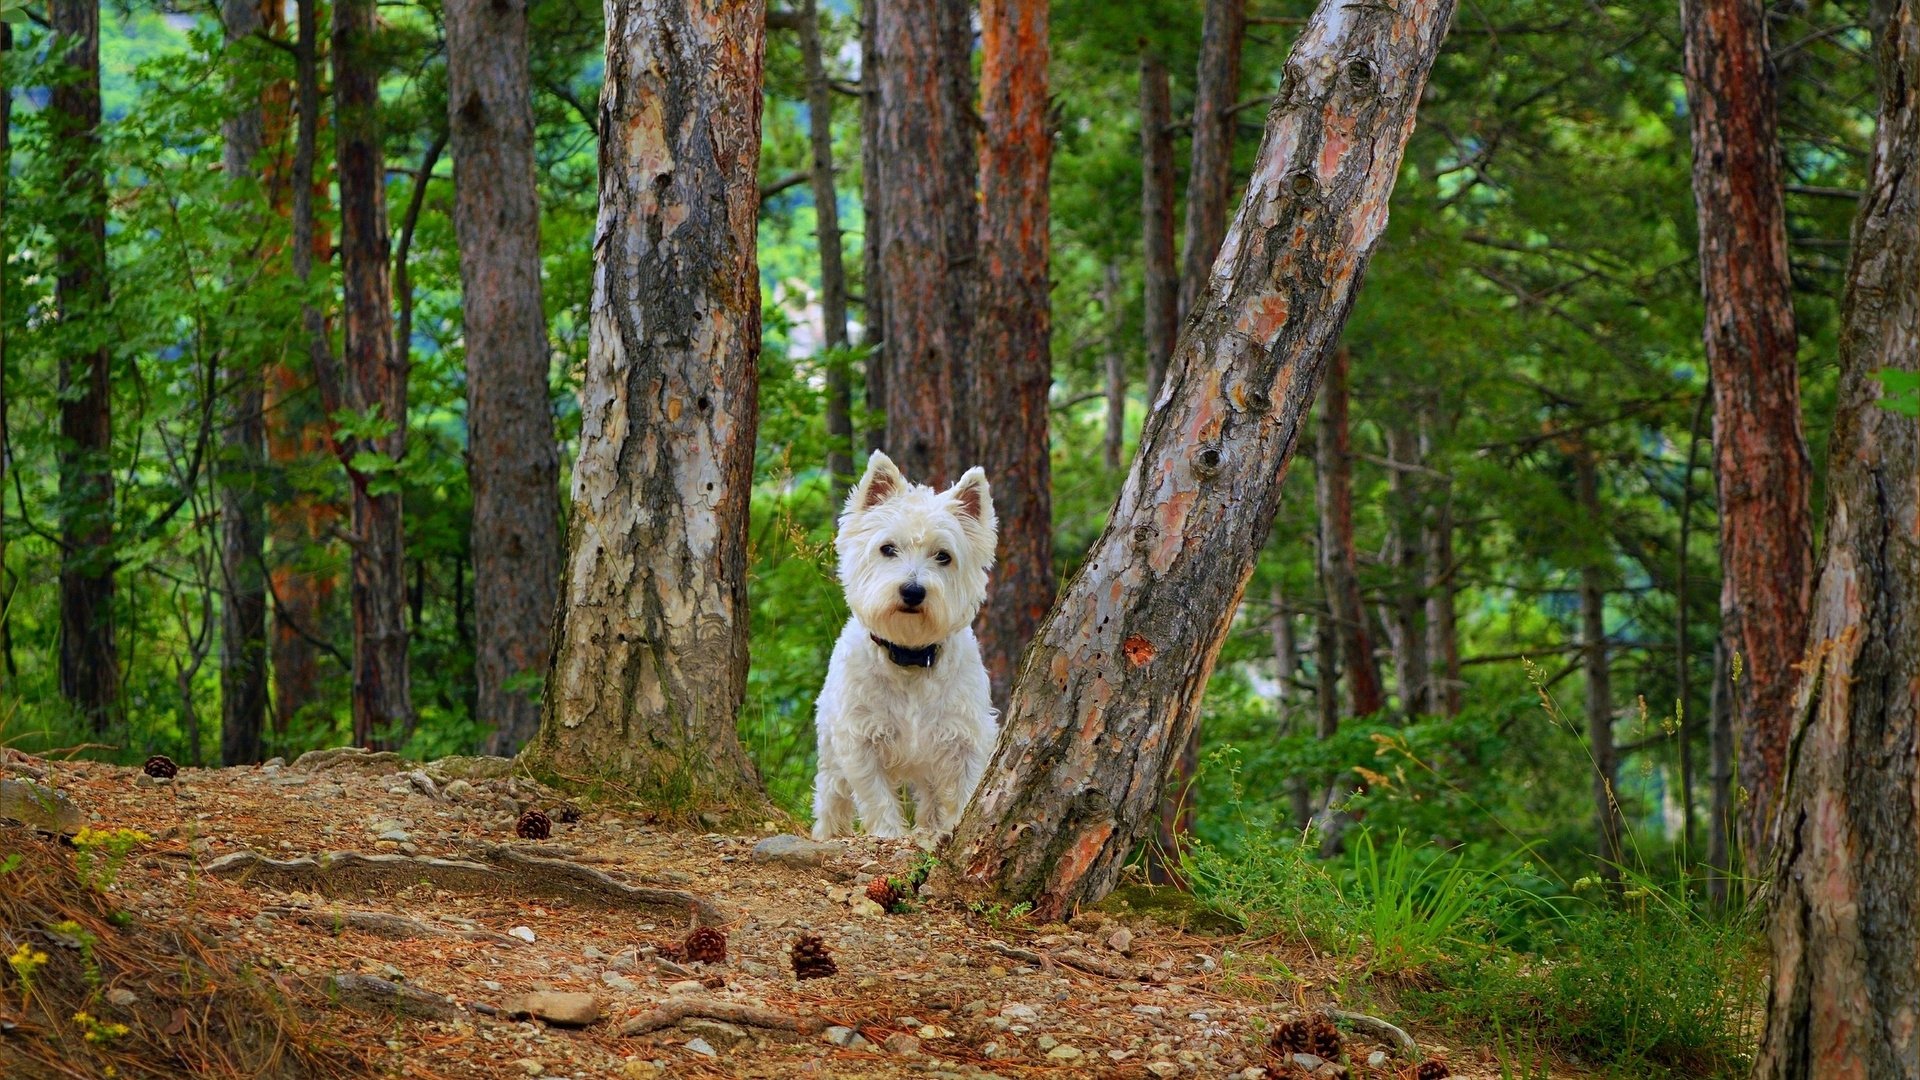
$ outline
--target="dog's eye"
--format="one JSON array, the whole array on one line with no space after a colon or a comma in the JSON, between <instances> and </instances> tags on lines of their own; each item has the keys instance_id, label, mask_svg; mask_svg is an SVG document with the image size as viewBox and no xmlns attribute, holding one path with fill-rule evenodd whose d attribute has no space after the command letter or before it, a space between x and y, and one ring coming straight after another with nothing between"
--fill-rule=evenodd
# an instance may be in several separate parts
<instances>
[{"instance_id":1,"label":"dog's eye","mask_svg":"<svg viewBox=\"0 0 1920 1080\"><path fill-rule=\"evenodd\" d=\"M883 557L890 558L898 557L898 550L895 545L890 543L882 545L880 552Z\"/></svg>"},{"instance_id":2,"label":"dog's eye","mask_svg":"<svg viewBox=\"0 0 1920 1080\"><path fill-rule=\"evenodd\" d=\"M936 553L935 560L939 565L949 565L952 561L952 556L947 552L943 550Z\"/></svg>"}]
</instances>

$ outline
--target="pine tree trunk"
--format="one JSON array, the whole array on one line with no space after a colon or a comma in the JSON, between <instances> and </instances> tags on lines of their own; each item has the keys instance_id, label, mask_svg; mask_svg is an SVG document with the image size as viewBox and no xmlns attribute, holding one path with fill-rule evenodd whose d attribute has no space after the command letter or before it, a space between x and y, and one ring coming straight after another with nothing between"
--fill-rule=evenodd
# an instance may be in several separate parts
<instances>
[{"instance_id":1,"label":"pine tree trunk","mask_svg":"<svg viewBox=\"0 0 1920 1080\"><path fill-rule=\"evenodd\" d=\"M1686 69L1694 153L1693 180L1699 219L1699 256L1705 307L1705 338L1715 404L1713 437L1720 506L1723 635L1741 659L1743 676L1735 688L1741 781L1749 796L1743 810L1743 834L1755 866L1765 859L1763 836L1780 790L1795 672L1805 641L1813 566L1809 458L1801 427L1796 341L1777 128L1776 87L1767 34L1768 6L1763 0L1683 0Z\"/></svg>"},{"instance_id":2,"label":"pine tree trunk","mask_svg":"<svg viewBox=\"0 0 1920 1080\"><path fill-rule=\"evenodd\" d=\"M913 481L942 486L957 477L974 443L969 342L975 285L979 213L974 195L978 164L972 120L969 11L966 0L880 0L875 6L875 45L879 55L876 149L882 201L880 270L884 281L886 451ZM997 490L1003 477L991 476Z\"/></svg>"},{"instance_id":3,"label":"pine tree trunk","mask_svg":"<svg viewBox=\"0 0 1920 1080\"><path fill-rule=\"evenodd\" d=\"M1286 598L1282 584L1277 579L1272 587L1270 596L1274 611L1272 636L1278 689L1276 736L1283 737L1294 734L1298 727L1298 710L1300 706L1294 684L1299 672L1298 643L1296 639L1294 620L1286 605ZM1311 790L1305 778L1296 775L1288 778L1287 785L1291 821L1296 829L1305 829L1312 817Z\"/></svg>"},{"instance_id":4,"label":"pine tree trunk","mask_svg":"<svg viewBox=\"0 0 1920 1080\"><path fill-rule=\"evenodd\" d=\"M1598 874L1609 880L1618 880L1621 857L1621 822L1616 793L1617 770L1613 734L1613 709L1608 646L1605 631L1606 574L1604 564L1590 563L1580 571L1581 637L1585 668L1588 745L1592 768L1591 782ZM1583 449L1575 456L1576 496L1588 528L1600 529L1605 510L1599 502L1597 465L1591 451Z\"/></svg>"},{"instance_id":5,"label":"pine tree trunk","mask_svg":"<svg viewBox=\"0 0 1920 1080\"><path fill-rule=\"evenodd\" d=\"M824 64L820 34L820 19L815 0L801 0L798 30L807 83L811 161L810 180L816 216L816 241L819 255L824 336L823 345L833 356L827 368L826 424L829 442L827 463L832 482L833 504L841 505L853 477L853 439L850 374L843 355L848 343L848 303L833 156L833 89Z\"/></svg>"},{"instance_id":6,"label":"pine tree trunk","mask_svg":"<svg viewBox=\"0 0 1920 1080\"><path fill-rule=\"evenodd\" d=\"M1192 124L1192 155L1188 181L1183 260L1178 309L1179 319L1186 320L1212 285L1209 279L1225 233L1231 197L1235 118L1230 111L1238 99L1248 0L1206 0Z\"/></svg>"},{"instance_id":7,"label":"pine tree trunk","mask_svg":"<svg viewBox=\"0 0 1920 1080\"><path fill-rule=\"evenodd\" d=\"M1106 268L1101 302L1109 332L1104 359L1107 412L1103 443L1104 463L1109 471L1117 472L1125 465L1124 454L1127 385L1125 353L1117 331L1121 324L1120 295L1120 267L1111 261Z\"/></svg>"},{"instance_id":8,"label":"pine tree trunk","mask_svg":"<svg viewBox=\"0 0 1920 1080\"><path fill-rule=\"evenodd\" d=\"M1410 719L1432 711L1426 697L1430 668L1426 654L1426 637L1422 621L1424 584L1421 527L1424 505L1424 486L1418 479L1422 467L1417 432L1405 422L1388 423L1385 430L1388 459L1396 465L1389 472L1392 525L1390 556L1395 575L1390 609L1395 680L1402 710Z\"/></svg>"},{"instance_id":9,"label":"pine tree trunk","mask_svg":"<svg viewBox=\"0 0 1920 1080\"><path fill-rule=\"evenodd\" d=\"M1444 716L1457 716L1462 706L1462 683L1456 622L1451 477L1435 473L1423 525L1423 563L1429 683L1425 696L1429 708ZM1420 429L1420 457L1424 463L1432 460L1430 439L1437 424L1431 409L1422 409Z\"/></svg>"},{"instance_id":10,"label":"pine tree trunk","mask_svg":"<svg viewBox=\"0 0 1920 1080\"><path fill-rule=\"evenodd\" d=\"M320 642L327 639L335 616L337 584L334 574L317 568L308 554L338 528L339 508L302 491L268 507L273 560L269 578L273 611L272 663L276 730L285 736L299 712L321 698ZM314 205L328 196L324 179L316 180L321 105L318 0L297 0L295 56L295 136L288 187L292 272L303 285L310 281L316 259L323 265L331 260L331 239ZM268 457L282 471L332 451L323 406L296 364L280 362L267 371L266 412L272 420L267 433ZM323 311L310 304L302 307L300 336L306 344L308 365L316 378L334 369Z\"/></svg>"},{"instance_id":11,"label":"pine tree trunk","mask_svg":"<svg viewBox=\"0 0 1920 1080\"><path fill-rule=\"evenodd\" d=\"M1175 222L1176 189L1169 77L1167 69L1155 51L1143 44L1140 57L1141 104L1140 111L1143 194L1142 206L1143 242L1144 311L1147 364L1146 406L1150 413L1158 400L1178 331L1180 277L1176 261Z\"/></svg>"},{"instance_id":12,"label":"pine tree trunk","mask_svg":"<svg viewBox=\"0 0 1920 1080\"><path fill-rule=\"evenodd\" d=\"M51 90L52 144L69 196L52 224L57 263L56 302L60 323L71 339L59 361L61 447L58 466L61 502L60 625L59 677L62 697L100 734L118 714L119 668L114 629L114 481L111 469L111 390L106 243L107 198L99 129L101 114L98 0L50 0L54 49L65 71Z\"/></svg>"},{"instance_id":13,"label":"pine tree trunk","mask_svg":"<svg viewBox=\"0 0 1920 1080\"><path fill-rule=\"evenodd\" d=\"M548 385L550 350L543 311L534 135L525 0L449 0L445 9L449 90L449 134L455 173L454 223L459 247L467 379L477 697L478 718L492 725L486 752L511 756L540 730L539 696L521 682L547 673L561 560L559 467Z\"/></svg>"},{"instance_id":14,"label":"pine tree trunk","mask_svg":"<svg viewBox=\"0 0 1920 1080\"><path fill-rule=\"evenodd\" d=\"M759 781L735 734L748 666L747 547L757 401L760 306L755 240L764 28L763 4L733 0L621 0L608 8L606 85L602 95L600 205L590 351L580 395L582 422L564 595L541 732L521 756L540 774L575 780L608 779L649 800L671 803L758 804Z\"/></svg>"},{"instance_id":15,"label":"pine tree trunk","mask_svg":"<svg viewBox=\"0 0 1920 1080\"><path fill-rule=\"evenodd\" d=\"M1710 813L1707 858L1708 875L1707 888L1709 902L1717 909L1725 909L1729 903L1731 887L1734 880L1730 838L1735 828L1733 798L1734 740L1727 654L1723 640L1715 648L1714 683L1710 690L1710 760L1709 765Z\"/></svg>"},{"instance_id":16,"label":"pine tree trunk","mask_svg":"<svg viewBox=\"0 0 1920 1080\"><path fill-rule=\"evenodd\" d=\"M358 745L382 749L400 744L412 725L402 507L397 478L382 471L398 468L405 452L407 409L406 359L396 356L389 271L390 243L384 193L386 176L377 114L379 71L374 0L340 0L335 4L332 49L335 106L336 170L340 201L344 363L334 390L342 409L385 422L388 430L379 436L335 439L350 480L351 592L354 650L352 701L353 741ZM381 470L367 469L365 454L381 460Z\"/></svg>"},{"instance_id":17,"label":"pine tree trunk","mask_svg":"<svg viewBox=\"0 0 1920 1080\"><path fill-rule=\"evenodd\" d=\"M1048 94L1049 38L1048 0L983 0L980 8L985 135L979 160L980 190L978 324L972 336L974 384L977 400L993 406L961 414L975 429L976 460L990 476L999 528L991 594L975 624L996 704L1003 704L1024 649L1054 600L1048 400L1051 380L1049 280L1049 178L1052 144Z\"/></svg>"},{"instance_id":18,"label":"pine tree trunk","mask_svg":"<svg viewBox=\"0 0 1920 1080\"><path fill-rule=\"evenodd\" d=\"M880 161L882 156L880 88L885 61L877 46L878 8L891 0L862 0L861 37L861 141L863 289L863 343L867 346L865 402L874 423L864 435L868 451L886 447L887 368L885 281L882 256L885 246L884 183Z\"/></svg>"},{"instance_id":19,"label":"pine tree trunk","mask_svg":"<svg viewBox=\"0 0 1920 1080\"><path fill-rule=\"evenodd\" d=\"M1328 363L1322 400L1321 428L1316 445L1317 500L1321 534L1320 557L1329 606L1336 629L1346 678L1350 713L1367 717L1384 709L1385 699L1357 575L1352 509L1348 377L1349 353L1341 346Z\"/></svg>"},{"instance_id":20,"label":"pine tree trunk","mask_svg":"<svg viewBox=\"0 0 1920 1080\"><path fill-rule=\"evenodd\" d=\"M1771 838L1776 858L1769 920L1772 966L1768 1015L1753 1075L1758 1078L1839 1077L1914 1080L1920 1071L1920 647L1920 421L1880 405L1876 372L1920 373L1920 179L1912 165L1920 155L1920 16L1912 0L1878 0L1873 9L1879 76L1879 119L1869 170L1854 226L1840 328L1840 373L1830 450L1824 552L1813 596L1806 665L1794 701L1783 797Z\"/></svg>"},{"instance_id":21,"label":"pine tree trunk","mask_svg":"<svg viewBox=\"0 0 1920 1080\"><path fill-rule=\"evenodd\" d=\"M1193 731L1199 699L1277 509L1280 487L1332 347L1379 234L1418 100L1452 10L1451 0L1412 1L1396 8L1323 5L1305 27L1290 59L1247 196L1221 250L1221 265L1173 358L1163 407L1148 418L1141 447L1102 536L1035 639L1013 693L994 760L950 841L937 887L1033 902L1036 916L1049 920L1108 891L1133 847L1153 826L1170 760Z\"/></svg>"},{"instance_id":22,"label":"pine tree trunk","mask_svg":"<svg viewBox=\"0 0 1920 1080\"><path fill-rule=\"evenodd\" d=\"M11 176L11 123L13 86L10 78L0 76L0 253L12 250L8 245L7 213ZM6 540L4 499L0 497L0 655L4 660L4 670L8 683L16 676L12 636L12 576L6 560L7 544ZM0 446L11 446L8 409L9 401L4 375L9 369L9 324L5 318L8 277L6 259L0 256ZM0 72L14 47L11 24L0 20ZM0 491L4 491L8 483L9 455L0 453Z\"/></svg>"},{"instance_id":23,"label":"pine tree trunk","mask_svg":"<svg viewBox=\"0 0 1920 1080\"><path fill-rule=\"evenodd\" d=\"M243 354L229 357L224 380L231 389L222 438L222 456L216 472L220 494L222 579L221 690L221 761L228 766L262 761L262 739L267 701L267 663L263 550L264 536L264 370L258 357ZM224 166L227 177L235 182L255 176L263 145L264 110L258 101L249 101L223 122ZM223 0L222 9L228 44L241 46L263 26L254 0Z\"/></svg>"}]
</instances>

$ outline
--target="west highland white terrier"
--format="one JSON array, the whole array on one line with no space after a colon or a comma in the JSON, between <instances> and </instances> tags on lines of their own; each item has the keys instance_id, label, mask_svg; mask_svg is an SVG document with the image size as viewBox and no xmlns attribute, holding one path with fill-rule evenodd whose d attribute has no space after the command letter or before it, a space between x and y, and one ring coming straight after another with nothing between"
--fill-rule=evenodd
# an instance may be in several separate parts
<instances>
[{"instance_id":1,"label":"west highland white terrier","mask_svg":"<svg viewBox=\"0 0 1920 1080\"><path fill-rule=\"evenodd\" d=\"M898 838L908 831L897 792L905 785L914 792L915 834L928 842L952 830L981 777L997 736L989 683L971 623L983 602L995 550L997 526L987 479L980 468L969 469L947 492L909 482L885 453L874 452L840 519L835 543L840 577L852 616L836 643L826 681L815 705L818 746L813 835L818 840L851 833L856 813L867 834Z\"/></svg>"}]
</instances>

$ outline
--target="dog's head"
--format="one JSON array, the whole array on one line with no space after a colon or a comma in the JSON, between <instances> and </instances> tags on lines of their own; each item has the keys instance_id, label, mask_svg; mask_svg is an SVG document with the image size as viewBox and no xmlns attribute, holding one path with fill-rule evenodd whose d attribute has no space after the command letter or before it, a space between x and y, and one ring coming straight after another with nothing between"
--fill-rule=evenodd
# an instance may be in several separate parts
<instances>
[{"instance_id":1,"label":"dog's head","mask_svg":"<svg viewBox=\"0 0 1920 1080\"><path fill-rule=\"evenodd\" d=\"M875 451L840 518L836 542L840 576L850 608L870 632L901 646L920 647L942 641L971 623L986 596L987 573L994 559L997 525L987 479L979 467L968 470L954 486L943 492L909 482L884 453Z\"/></svg>"}]
</instances>

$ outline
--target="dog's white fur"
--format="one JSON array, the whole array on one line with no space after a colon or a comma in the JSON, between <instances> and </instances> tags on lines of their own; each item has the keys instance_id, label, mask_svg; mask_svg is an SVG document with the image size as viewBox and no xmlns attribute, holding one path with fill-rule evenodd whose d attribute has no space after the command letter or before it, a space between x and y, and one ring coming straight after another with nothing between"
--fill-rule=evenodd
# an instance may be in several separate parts
<instances>
[{"instance_id":1,"label":"dog's white fur","mask_svg":"<svg viewBox=\"0 0 1920 1080\"><path fill-rule=\"evenodd\" d=\"M952 830L981 776L997 736L989 684L971 623L983 602L996 545L997 524L984 471L973 467L945 493L908 481L886 454L876 451L848 500L835 541L840 577L852 615L835 646L825 684L815 704L818 748L813 835L821 840L851 832L856 812L865 832L880 837L906 836L906 824L897 794L903 785L914 792L916 834L930 840ZM932 667L898 666L875 637L908 648L938 646ZM920 603L910 604L902 589L924 588Z\"/></svg>"}]
</instances>

